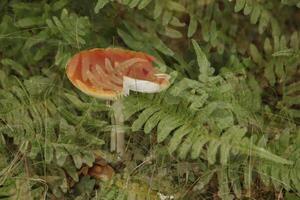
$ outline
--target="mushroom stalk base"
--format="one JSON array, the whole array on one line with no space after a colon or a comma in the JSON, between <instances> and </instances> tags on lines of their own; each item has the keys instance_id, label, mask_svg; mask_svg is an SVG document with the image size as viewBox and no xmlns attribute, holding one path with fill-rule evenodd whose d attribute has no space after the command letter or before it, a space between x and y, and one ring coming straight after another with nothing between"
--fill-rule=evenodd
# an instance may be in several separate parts
<instances>
[{"instance_id":1,"label":"mushroom stalk base","mask_svg":"<svg viewBox=\"0 0 300 200\"><path fill-rule=\"evenodd\" d=\"M112 152L115 151L121 156L123 156L125 151L124 131L123 127L124 123L123 106L122 100L120 99L118 100L116 100L112 105L113 114L112 119L112 123L114 124L112 128L111 135L111 150Z\"/></svg>"}]
</instances>

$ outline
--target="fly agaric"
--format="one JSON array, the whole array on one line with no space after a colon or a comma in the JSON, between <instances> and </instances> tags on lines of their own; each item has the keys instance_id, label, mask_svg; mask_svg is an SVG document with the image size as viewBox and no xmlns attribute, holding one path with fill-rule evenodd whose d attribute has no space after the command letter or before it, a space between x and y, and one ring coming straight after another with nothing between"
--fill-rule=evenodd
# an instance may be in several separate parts
<instances>
[{"instance_id":1,"label":"fly agaric","mask_svg":"<svg viewBox=\"0 0 300 200\"><path fill-rule=\"evenodd\" d=\"M89 95L100 99L114 101L112 107L114 115L113 119L116 126L112 129L111 136L111 151L117 151L121 157L124 153L124 130L121 128L124 121L122 110L123 108L121 100L119 97L123 95L129 95L129 90L146 93L153 93L161 91L169 86L169 75L165 74L159 74L157 70L153 65L154 57L141 52L137 52L116 48L109 48L103 49L98 48L80 52L72 57L67 64L66 72L69 79L73 85L83 92Z\"/></svg>"}]
</instances>

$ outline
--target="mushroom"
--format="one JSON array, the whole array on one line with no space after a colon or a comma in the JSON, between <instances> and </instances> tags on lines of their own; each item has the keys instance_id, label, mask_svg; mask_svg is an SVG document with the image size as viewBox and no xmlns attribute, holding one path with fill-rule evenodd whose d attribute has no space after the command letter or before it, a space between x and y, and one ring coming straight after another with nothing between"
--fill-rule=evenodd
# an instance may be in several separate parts
<instances>
[{"instance_id":1,"label":"mushroom","mask_svg":"<svg viewBox=\"0 0 300 200\"><path fill-rule=\"evenodd\" d=\"M80 175L86 176L88 175L96 179L104 181L111 180L111 179L115 173L113 168L106 162L106 160L101 157L97 156L99 157L96 157L94 163L93 162L93 166L90 167L86 165L82 166L78 173Z\"/></svg>"},{"instance_id":2,"label":"mushroom","mask_svg":"<svg viewBox=\"0 0 300 200\"><path fill-rule=\"evenodd\" d=\"M169 86L169 75L165 74L159 74L157 70L153 65L154 57L141 52L130 51L119 48L109 48L103 49L98 48L94 49L82 51L73 56L67 63L66 74L73 85L83 92L89 95L103 100L114 101L112 105L113 114L112 119L115 125L111 132L111 151L115 151L122 157L125 151L124 144L124 131L122 127L124 121L122 100L121 96L126 95L129 95L129 90L146 93L153 93L161 91Z\"/></svg>"}]
</instances>

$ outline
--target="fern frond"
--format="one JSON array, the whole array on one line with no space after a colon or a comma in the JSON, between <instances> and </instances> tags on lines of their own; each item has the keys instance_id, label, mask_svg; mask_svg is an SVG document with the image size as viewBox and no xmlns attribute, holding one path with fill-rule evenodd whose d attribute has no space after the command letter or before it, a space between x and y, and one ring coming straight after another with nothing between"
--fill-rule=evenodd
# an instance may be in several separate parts
<instances>
[{"instance_id":1,"label":"fern frond","mask_svg":"<svg viewBox=\"0 0 300 200\"><path fill-rule=\"evenodd\" d=\"M89 32L86 30L90 30L90 26L89 21L87 17L78 17L73 13L69 14L67 10L63 9L61 14L60 19L58 17L54 16L51 20L47 19L46 21L48 26L53 34L58 37L64 39L64 41L71 45L75 47L79 47L86 44L85 37Z\"/></svg>"}]
</instances>

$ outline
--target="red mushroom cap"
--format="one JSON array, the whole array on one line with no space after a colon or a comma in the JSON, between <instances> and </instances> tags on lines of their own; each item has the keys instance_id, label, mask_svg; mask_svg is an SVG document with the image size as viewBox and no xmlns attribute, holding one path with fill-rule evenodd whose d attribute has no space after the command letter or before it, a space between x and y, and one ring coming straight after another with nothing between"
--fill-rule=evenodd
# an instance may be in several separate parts
<instances>
[{"instance_id":1,"label":"red mushroom cap","mask_svg":"<svg viewBox=\"0 0 300 200\"><path fill-rule=\"evenodd\" d=\"M103 99L115 99L117 96L122 94L123 86L123 77L126 76L134 79L150 81L158 84L162 88L166 88L169 84L167 75L156 75L157 71L153 65L154 57L141 52L137 52L116 48L98 49L93 49L79 52L71 58L67 64L66 72L69 79L75 86L85 93L89 95Z\"/></svg>"}]
</instances>

